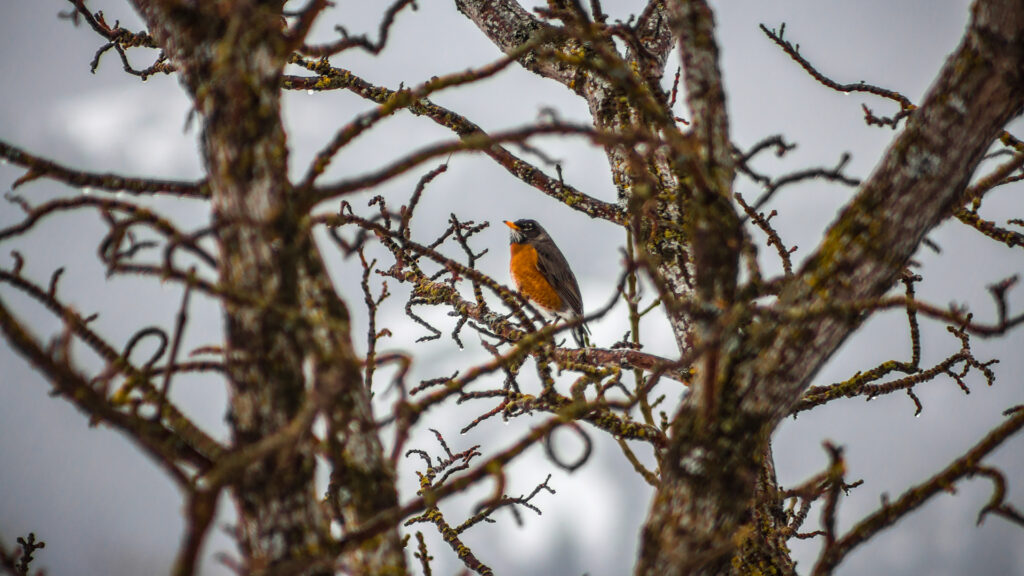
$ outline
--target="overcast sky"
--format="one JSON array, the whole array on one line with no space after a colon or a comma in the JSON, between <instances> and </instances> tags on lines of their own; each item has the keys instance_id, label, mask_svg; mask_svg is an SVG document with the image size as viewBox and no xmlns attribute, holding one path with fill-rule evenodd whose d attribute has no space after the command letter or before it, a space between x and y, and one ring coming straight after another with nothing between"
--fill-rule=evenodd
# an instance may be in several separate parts
<instances>
[{"instance_id":1,"label":"overcast sky","mask_svg":"<svg viewBox=\"0 0 1024 576\"><path fill-rule=\"evenodd\" d=\"M895 107L871 97L830 93L784 56L757 28L782 24L804 54L840 82L866 81L897 90L918 102L964 31L969 9L966 0L864 0L852 2L734 0L714 3L734 141L743 148L779 132L800 146L784 160L764 158L757 166L776 172L835 163L845 151L853 154L847 173L862 178L868 175L895 132L863 125L862 103L888 115ZM37 564L55 576L152 574L168 571L182 531L180 495L155 466L122 436L102 427L94 428L66 401L49 397L46 382L5 343L0 345L0 536L7 547L31 530L48 543ZM55 0L6 0L0 14L0 139L76 167L180 179L202 177L194 130L185 131L190 104L173 77L156 77L145 83L124 74L112 53L93 76L88 66L101 41L92 31L56 17L68 4ZM1000 358L992 388L974 372L967 396L950 379L939 379L917 389L925 411L915 419L913 402L904 395L841 401L784 423L775 436L775 455L782 485L793 486L828 464L820 443L827 439L846 447L849 478L865 481L842 502L838 525L845 531L887 494L895 498L909 483L923 481L981 438L1007 407L1024 403L1024 330L999 341L974 341L978 359ZM651 494L610 440L596 436L596 454L584 469L571 475L559 471L536 450L512 467L510 494L527 493L550 473L557 494L537 496L542 517L528 512L521 528L508 516L469 531L465 541L499 574L629 574ZM508 239L500 220L533 216L548 228L574 268L591 309L611 298L623 233L542 196L480 156L453 157L449 170L430 186L412 228L418 239L429 240L446 225L448 214L492 224L475 246L490 249L479 268L504 281ZM958 484L956 495L942 495L850 556L837 573L899 575L1024 574L1024 532L993 516L976 528L975 517L991 493L985 480ZM181 296L176 287L148 281L105 278L95 248L105 229L98 217L51 218L32 235L1 247L0 266L11 267L10 249L26 254L25 274L44 283L57 266L67 267L59 292L81 312L101 312L95 328L120 345L142 326L172 326ZM417 12L402 12L381 57L347 52L333 62L392 89L495 60L498 51L446 0L420 0ZM1024 251L1003 249L956 223L947 223L930 235L943 252L921 251L919 296L937 304L966 303L984 320L995 317L985 286L1024 269ZM524 125L549 108L565 119L587 121L586 105L561 85L512 69L470 88L444 92L433 98L490 130ZM346 93L299 94L284 97L293 172L301 173L314 153L366 103ZM783 192L770 206L780 212L774 223L799 258L809 255L851 190L812 182ZM453 136L428 120L400 114L361 138L333 164L326 181L364 172L409 150ZM901 313L874 317L820 372L816 384L837 382L888 359L909 360L910 347ZM545 140L540 148L561 161L567 182L609 202L616 197L603 154L580 142ZM424 425L443 430L456 450L483 443L486 456L509 444L532 422L490 423L461 438L456 431L490 406L477 405L436 412ZM226 440L224 385L214 378L176 382L174 398L218 437ZM422 347L417 378L444 376L485 354L467 332L464 353L445 341ZM317 28L322 39L340 22L353 32L375 31L384 1L339 0ZM216 342L222 333L219 312L212 302L195 296L185 348ZM1024 508L1024 437L1016 437L987 461L1006 470L1014 505ZM59 321L4 285L0 297L46 340L59 332ZM397 333L384 347L408 350L423 332L403 315L401 298L394 297L378 322ZM924 323L924 366L957 352L960 344L940 324ZM149 203L188 228L202 227L210 217L204 204L161 199ZM354 306L362 301L354 266L323 244L339 291ZM1024 217L1023 185L987 197L983 213L994 218ZM591 326L599 346L617 341L628 326L622 308ZM207 543L203 574L228 574L213 556L235 551L220 529ZM384 193L395 207L403 202L426 167L354 202L357 208L374 193ZM674 347L664 324L654 320L644 329L648 351L669 355ZM47 181L18 190L33 202L78 192ZM123 0L89 3L136 29L139 22ZM453 553L431 536L438 574L452 574L459 568ZM803 573L813 565L819 541L792 543ZM605 11L623 20L643 3L635 0L604 0ZM402 462L402 501L414 496L416 461ZM19 221L19 210L0 203L0 228ZM0 189L8 189L22 171L0 165ZM472 509L469 497L445 508L454 521ZM411 446L437 451L429 433L414 438ZM450 327L445 310L424 312L429 319ZM221 500L222 526L231 522L231 502ZM1010 298L1014 311L1024 308L1024 288ZM153 55L136 50L132 61L143 68ZM98 361L83 353L75 359L94 372ZM739 183L748 199L759 192L750 182ZM816 509L805 527L812 530L820 516Z\"/></svg>"}]
</instances>

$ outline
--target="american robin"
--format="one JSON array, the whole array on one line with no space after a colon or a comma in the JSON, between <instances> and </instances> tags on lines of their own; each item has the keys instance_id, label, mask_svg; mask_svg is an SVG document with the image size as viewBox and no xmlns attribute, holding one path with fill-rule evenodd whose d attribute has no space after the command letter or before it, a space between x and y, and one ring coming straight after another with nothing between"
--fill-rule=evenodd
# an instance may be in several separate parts
<instances>
[{"instance_id":1,"label":"american robin","mask_svg":"<svg viewBox=\"0 0 1024 576\"><path fill-rule=\"evenodd\" d=\"M521 293L545 311L563 320L572 321L583 315L583 306L578 283L565 258L543 227L533 219L522 219L514 222L504 221L510 229L510 270L512 278ZM572 329L573 338L581 348L588 344L587 335L589 331L584 323Z\"/></svg>"}]
</instances>

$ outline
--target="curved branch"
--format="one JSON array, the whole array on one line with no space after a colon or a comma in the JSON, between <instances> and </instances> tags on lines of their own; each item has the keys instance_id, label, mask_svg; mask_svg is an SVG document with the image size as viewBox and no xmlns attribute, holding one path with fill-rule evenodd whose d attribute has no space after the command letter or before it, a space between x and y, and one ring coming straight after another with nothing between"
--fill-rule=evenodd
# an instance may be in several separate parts
<instances>
[{"instance_id":1,"label":"curved branch","mask_svg":"<svg viewBox=\"0 0 1024 576\"><path fill-rule=\"evenodd\" d=\"M894 502L884 505L877 511L863 519L846 534L826 547L813 570L813 576L822 576L830 574L842 559L857 546L863 543L880 531L890 526L924 504L934 496L949 491L951 486L960 479L974 475L985 469L978 466L981 460L1024 427L1024 409L1017 407L1011 414L1010 418L991 431L979 442L967 452L929 480L906 491Z\"/></svg>"},{"instance_id":2,"label":"curved branch","mask_svg":"<svg viewBox=\"0 0 1024 576\"><path fill-rule=\"evenodd\" d=\"M784 38L785 24L781 25L778 31L769 29L761 23L760 28L765 35L776 44L818 82L829 88L843 93L858 92L867 93L893 101L900 105L901 112L910 112L914 107L910 99L900 93L863 82L853 83L839 83L822 74L818 69L799 53L798 45L794 45Z\"/></svg>"},{"instance_id":3,"label":"curved branch","mask_svg":"<svg viewBox=\"0 0 1024 576\"><path fill-rule=\"evenodd\" d=\"M107 422L136 442L182 486L188 485L187 474L182 465L183 461L204 469L210 466L209 455L202 453L182 440L179 435L160 423L115 409L107 399L90 384L88 379L73 368L66 359L59 358L49 352L33 337L29 334L22 323L14 317L0 299L0 329L11 346L20 353L39 370L46 375L56 390L66 397L81 410L97 420Z\"/></svg>"},{"instance_id":4,"label":"curved branch","mask_svg":"<svg viewBox=\"0 0 1024 576\"><path fill-rule=\"evenodd\" d=\"M163 367L148 366L141 370L129 361L130 352L120 353L88 326L89 320L57 300L53 292L53 279L49 292L15 273L0 270L0 282L8 284L42 304L65 324L65 338L75 335L108 363L108 368L98 379L110 379L116 371L123 373L127 379L122 391L130 387L140 389L144 399L153 403L159 393L148 377L179 370L180 366L169 363ZM167 446L178 445L179 455L201 469L209 467L225 450L222 445L204 432L171 403L163 403L161 410L162 421L169 425L169 429L160 423L160 427L176 439ZM131 430L122 427L126 423L130 423L135 416L124 414L90 383L83 384L90 389L82 392L82 398L75 397L65 389L61 390L93 418L111 421L131 435ZM24 338L23 344L15 346L31 359L39 358L42 363L47 356L52 364L57 360L51 355L36 356L41 350L38 344L27 334L20 333L22 328L11 314L5 322L12 322L5 331L10 330L8 338ZM71 366L61 369L69 373L75 372ZM111 420L113 414L121 414L118 418ZM148 425L142 425L143 431L148 430ZM144 445L146 439L139 439ZM68 385L80 385L74 382Z\"/></svg>"},{"instance_id":5,"label":"curved branch","mask_svg":"<svg viewBox=\"0 0 1024 576\"><path fill-rule=\"evenodd\" d=\"M303 54L315 57L325 57L334 55L354 47L360 47L372 54L379 54L386 44L393 24L398 13L408 5L416 6L413 0L395 0L391 6L386 10L379 25L377 42L373 42L367 35L350 36L345 28L337 25L336 29L342 36L339 40L327 44L317 45L304 45L298 50ZM299 27L296 31L301 33L294 36L297 38L304 37L309 25ZM326 1L318 4L318 11L323 8L319 4L327 5ZM312 20L312 18L305 18L299 24L303 24L305 20Z\"/></svg>"}]
</instances>

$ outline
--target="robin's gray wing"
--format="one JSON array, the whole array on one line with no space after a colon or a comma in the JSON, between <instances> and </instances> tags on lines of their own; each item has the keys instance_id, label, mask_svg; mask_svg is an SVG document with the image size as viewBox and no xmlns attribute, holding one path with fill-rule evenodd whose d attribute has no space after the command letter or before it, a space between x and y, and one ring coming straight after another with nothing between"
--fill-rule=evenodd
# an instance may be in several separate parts
<instances>
[{"instance_id":1,"label":"robin's gray wing","mask_svg":"<svg viewBox=\"0 0 1024 576\"><path fill-rule=\"evenodd\" d=\"M562 301L567 304L570 310L579 316L583 316L583 306L579 287L576 279L562 253L551 240L537 242L535 246L538 256L538 268L545 279L551 284Z\"/></svg>"}]
</instances>

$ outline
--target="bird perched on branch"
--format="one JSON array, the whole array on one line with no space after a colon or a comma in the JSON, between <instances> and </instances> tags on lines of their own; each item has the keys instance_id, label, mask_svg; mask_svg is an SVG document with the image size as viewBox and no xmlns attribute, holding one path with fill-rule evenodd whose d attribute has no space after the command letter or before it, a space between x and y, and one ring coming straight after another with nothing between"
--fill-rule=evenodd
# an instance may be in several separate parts
<instances>
[{"instance_id":1,"label":"bird perched on branch","mask_svg":"<svg viewBox=\"0 0 1024 576\"><path fill-rule=\"evenodd\" d=\"M572 321L583 316L583 305L578 283L565 258L543 227L531 218L504 222L510 229L510 272L517 289L527 298L545 311L562 320ZM572 328L573 338L580 347L587 346L589 330L584 323Z\"/></svg>"}]
</instances>

